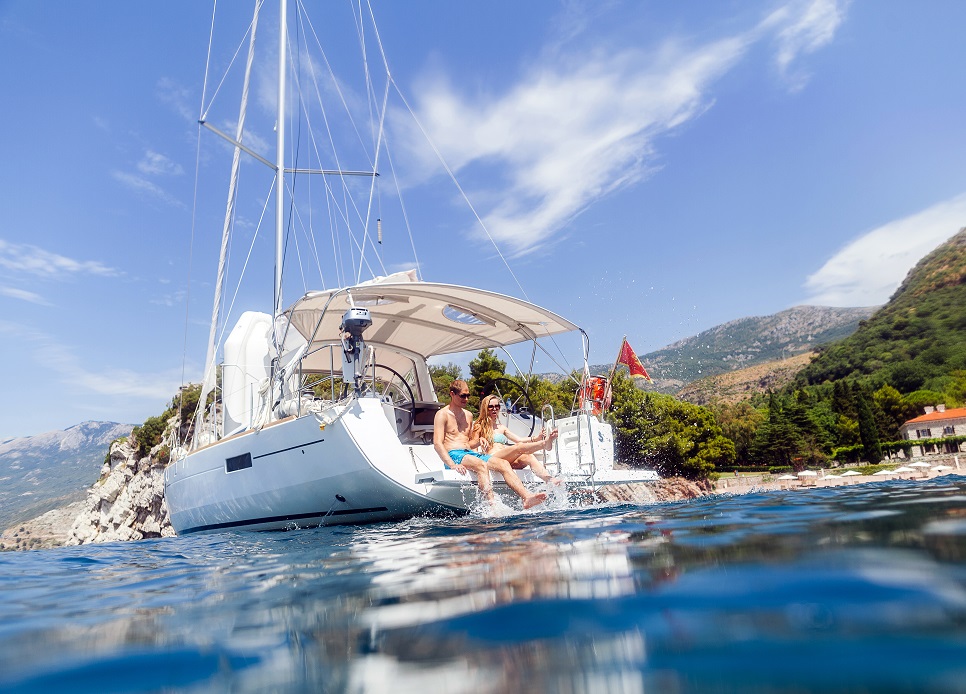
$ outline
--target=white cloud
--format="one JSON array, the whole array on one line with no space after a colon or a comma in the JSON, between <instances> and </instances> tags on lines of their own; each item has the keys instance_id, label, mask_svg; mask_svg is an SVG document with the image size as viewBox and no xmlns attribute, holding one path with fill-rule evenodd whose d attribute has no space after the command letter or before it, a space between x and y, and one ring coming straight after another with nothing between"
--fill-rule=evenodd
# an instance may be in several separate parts
<instances>
[{"instance_id":1,"label":"white cloud","mask_svg":"<svg viewBox=\"0 0 966 694\"><path fill-rule=\"evenodd\" d=\"M489 98L474 102L463 100L442 80L427 86L420 99L420 119L454 170L477 166L503 165L504 187L498 192L473 193L474 200L499 199L483 217L487 228L500 245L517 255L537 248L594 200L640 179L649 171L653 139L700 114L709 104L705 91L711 82L725 72L742 56L746 45L743 39L735 37L690 50L669 43L651 57L633 49L581 58L565 66L539 65L501 98Z\"/></svg>"},{"instance_id":2,"label":"white cloud","mask_svg":"<svg viewBox=\"0 0 966 694\"><path fill-rule=\"evenodd\" d=\"M13 244L0 239L0 267L13 271L45 277L56 277L73 274L90 274L104 276L115 276L121 274L116 270L97 261L80 261L47 251L28 244Z\"/></svg>"},{"instance_id":3,"label":"white cloud","mask_svg":"<svg viewBox=\"0 0 966 694\"><path fill-rule=\"evenodd\" d=\"M657 139L708 110L712 105L711 86L743 58L752 43L777 35L785 67L798 55L813 51L830 40L843 15L831 0L814 0L806 4L796 0L745 32L693 46L672 39L649 51L614 44L568 51L552 47L528 69L520 81L499 94L463 94L444 77L424 79L415 108L419 120L453 171L469 182L483 169L500 177L499 189L472 190L468 196L481 208L481 217L494 240L511 256L533 251L564 230L569 221L599 198L640 180L657 167L654 151ZM403 115L396 113L393 120L398 136L413 153L422 149L416 129L402 124ZM422 156L423 175L440 169L425 150Z\"/></svg>"},{"instance_id":4,"label":"white cloud","mask_svg":"<svg viewBox=\"0 0 966 694\"><path fill-rule=\"evenodd\" d=\"M181 383L180 368L166 373L153 374L124 369L111 369L96 371L85 368L79 358L72 353L67 345L40 331L10 322L0 320L0 334L16 338L19 342L29 342L33 349L28 350L44 368L61 376L63 387L94 395L158 399L167 399L174 395Z\"/></svg>"},{"instance_id":5,"label":"white cloud","mask_svg":"<svg viewBox=\"0 0 966 694\"><path fill-rule=\"evenodd\" d=\"M176 207L185 208L182 202L168 193L162 188L156 184L141 176L121 171L112 171L113 178L130 189L142 194L144 194Z\"/></svg>"},{"instance_id":6,"label":"white cloud","mask_svg":"<svg viewBox=\"0 0 966 694\"><path fill-rule=\"evenodd\" d=\"M183 290L179 290L174 292L160 295L148 300L151 304L169 307L183 305L187 295L187 292Z\"/></svg>"},{"instance_id":7,"label":"white cloud","mask_svg":"<svg viewBox=\"0 0 966 694\"><path fill-rule=\"evenodd\" d=\"M774 25L778 28L775 38L777 45L776 62L780 73L790 84L793 89L799 89L804 86L807 76L803 73L796 73L791 70L792 63L801 55L812 53L831 42L838 28L844 20L848 0L803 0L785 6L772 13L763 23L763 27Z\"/></svg>"},{"instance_id":8,"label":"white cloud","mask_svg":"<svg viewBox=\"0 0 966 694\"><path fill-rule=\"evenodd\" d=\"M180 165L162 154L148 150L142 159L137 165L138 170L145 175L183 175L183 169Z\"/></svg>"},{"instance_id":9,"label":"white cloud","mask_svg":"<svg viewBox=\"0 0 966 694\"><path fill-rule=\"evenodd\" d=\"M49 306L49 302L45 300L42 296L30 291L11 287L0 286L0 295L40 305Z\"/></svg>"},{"instance_id":10,"label":"white cloud","mask_svg":"<svg viewBox=\"0 0 966 694\"><path fill-rule=\"evenodd\" d=\"M193 121L197 120L196 110L189 104L191 96L190 90L182 86L169 78L161 78L156 85L156 93L159 99L170 106L183 118L188 121Z\"/></svg>"},{"instance_id":11,"label":"white cloud","mask_svg":"<svg viewBox=\"0 0 966 694\"><path fill-rule=\"evenodd\" d=\"M816 272L807 278L805 286L810 296L805 303L817 305L842 306L867 306L885 303L911 269L922 257L966 226L966 192L913 215L890 222L869 232L847 245L830 259Z\"/></svg>"}]
</instances>

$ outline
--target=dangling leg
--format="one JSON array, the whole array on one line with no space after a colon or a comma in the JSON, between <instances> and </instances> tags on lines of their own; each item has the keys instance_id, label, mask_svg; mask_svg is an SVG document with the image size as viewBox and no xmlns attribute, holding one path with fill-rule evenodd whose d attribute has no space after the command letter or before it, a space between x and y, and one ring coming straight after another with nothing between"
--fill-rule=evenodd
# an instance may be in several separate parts
<instances>
[{"instance_id":1,"label":"dangling leg","mask_svg":"<svg viewBox=\"0 0 966 694\"><path fill-rule=\"evenodd\" d=\"M491 470L500 473L509 487L523 500L523 505L526 510L544 502L547 498L547 494L542 492L538 493L532 493L528 490L514 471L508 461L497 454L492 454L486 466Z\"/></svg>"}]
</instances>

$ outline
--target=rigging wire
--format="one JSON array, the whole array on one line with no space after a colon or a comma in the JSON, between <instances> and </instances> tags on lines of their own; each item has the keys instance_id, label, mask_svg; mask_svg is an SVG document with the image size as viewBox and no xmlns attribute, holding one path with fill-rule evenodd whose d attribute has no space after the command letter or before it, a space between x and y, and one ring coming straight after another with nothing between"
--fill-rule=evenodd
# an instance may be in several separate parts
<instances>
[{"instance_id":1,"label":"rigging wire","mask_svg":"<svg viewBox=\"0 0 966 694\"><path fill-rule=\"evenodd\" d=\"M415 240L412 232L412 228L399 185L399 179L396 173L390 149L388 145L388 135L386 141L386 155L389 166L396 189L401 212L407 232L416 266L417 278L422 280L421 266L416 249Z\"/></svg>"},{"instance_id":2,"label":"rigging wire","mask_svg":"<svg viewBox=\"0 0 966 694\"><path fill-rule=\"evenodd\" d=\"M265 0L256 0L256 10L252 21L249 25L248 29L240 41L228 65L223 72L222 77L217 86L211 94L211 98L206 108L204 104L204 90L207 86L209 65L206 63L202 103L201 115L200 120L207 121L207 114L225 83L233 65L241 52L246 38L252 30L257 20L255 19ZM213 8L213 14L211 30L213 35L214 21L214 12L215 8ZM209 58L210 60L211 42L211 37L209 40Z\"/></svg>"},{"instance_id":3,"label":"rigging wire","mask_svg":"<svg viewBox=\"0 0 966 694\"><path fill-rule=\"evenodd\" d=\"M297 109L297 114L289 115L290 119L296 119L294 142L290 145L292 149L292 167L291 184L286 181L283 173L282 178L285 183L283 189L279 191L280 196L286 190L290 190L290 198L288 220L284 236L281 262L283 278L288 248L295 216L295 192L299 178L298 171L298 164L301 147L302 109ZM298 87L301 64L300 38L301 34L301 15L296 11L295 49L293 58L290 42L292 37L288 32L286 36L288 40L285 48L288 54L288 61L292 66L294 88L299 91ZM303 283L303 290L307 290L303 269L299 257L299 268Z\"/></svg>"},{"instance_id":4,"label":"rigging wire","mask_svg":"<svg viewBox=\"0 0 966 694\"><path fill-rule=\"evenodd\" d=\"M335 91L338 96L346 115L367 158L371 169L375 174L377 170L376 161L370 156L368 150L339 81L324 49L310 17L306 15L305 23L309 30L305 36L311 36L327 70ZM339 176L343 189L345 210L352 208L357 218L363 225L365 235L361 244L352 231L352 226L346 217L347 234L352 239L356 248L360 250L360 269L363 261L372 276L377 275L365 256L365 251L370 220L369 210L364 216L356 204L355 199L347 195L349 184L345 176ZM342 166L324 99L318 91L318 80L313 71L312 82L316 88L316 97L323 120L331 151L336 164L336 170L344 171ZM378 254L378 250L370 239L369 244L377 256L380 267L385 274L386 270ZM349 246L353 267L355 264L355 256L352 245ZM310 61L310 71L314 64ZM303 8L301 1L298 7Z\"/></svg>"},{"instance_id":5,"label":"rigging wire","mask_svg":"<svg viewBox=\"0 0 966 694\"><path fill-rule=\"evenodd\" d=\"M389 66L387 54L378 29L373 8L370 0L366 0L374 35L382 58L387 80L391 83L415 123L467 205L525 299L530 302L528 294L484 222L456 177L452 169L424 127L406 98L398 84L392 76ZM566 356L554 336L550 335L550 339L559 352L565 362Z\"/></svg>"},{"instance_id":6,"label":"rigging wire","mask_svg":"<svg viewBox=\"0 0 966 694\"><path fill-rule=\"evenodd\" d=\"M185 305L181 374L181 392L185 387L187 363L187 347L190 312L191 284L193 264L193 256L197 224L197 213L200 172L202 127L199 119L197 126L195 172L192 199L192 206L189 242L188 265L186 276ZM209 32L209 39L206 54L205 67L199 111L203 113L208 80L213 42L215 18L217 11L217 0L212 4L212 14ZM181 421L183 404L183 397L178 397L178 416ZM179 427L177 431L177 445L181 444ZM204 409L205 403L199 401L197 408Z\"/></svg>"}]
</instances>

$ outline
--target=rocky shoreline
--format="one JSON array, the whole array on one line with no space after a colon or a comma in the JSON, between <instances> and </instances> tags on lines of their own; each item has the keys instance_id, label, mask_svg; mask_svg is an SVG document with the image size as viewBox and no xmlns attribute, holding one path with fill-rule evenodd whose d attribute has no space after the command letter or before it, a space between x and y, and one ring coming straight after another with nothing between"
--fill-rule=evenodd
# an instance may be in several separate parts
<instances>
[{"instance_id":1,"label":"rocky shoreline","mask_svg":"<svg viewBox=\"0 0 966 694\"><path fill-rule=\"evenodd\" d=\"M125 541L174 536L163 497L163 465L152 456L138 459L131 440L125 439L114 442L99 479L91 488L86 499L19 524L5 531L0 539L0 550L46 549L64 545ZM655 482L612 485L599 490L598 499L603 502L650 503L692 499L715 492L711 481L693 482L678 477Z\"/></svg>"},{"instance_id":2,"label":"rocky shoreline","mask_svg":"<svg viewBox=\"0 0 966 694\"><path fill-rule=\"evenodd\" d=\"M49 511L35 518L18 523L3 531L0 541L0 551L47 549L64 545L67 540L70 529L78 515L84 510L87 500L81 500L60 508Z\"/></svg>"}]
</instances>

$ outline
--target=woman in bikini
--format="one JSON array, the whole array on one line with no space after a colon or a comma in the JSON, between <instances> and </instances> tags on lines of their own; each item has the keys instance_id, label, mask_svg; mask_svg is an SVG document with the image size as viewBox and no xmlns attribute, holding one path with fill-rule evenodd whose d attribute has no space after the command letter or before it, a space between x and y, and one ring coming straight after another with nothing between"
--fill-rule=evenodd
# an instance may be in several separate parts
<instances>
[{"instance_id":1,"label":"woman in bikini","mask_svg":"<svg viewBox=\"0 0 966 694\"><path fill-rule=\"evenodd\" d=\"M484 453L491 453L519 443L528 443L538 441L540 437L521 438L497 421L502 407L502 400L496 395L488 395L481 400L479 416L474 424L474 438L478 436ZM512 460L510 464L515 469L522 469L529 466L533 474L549 484L560 485L562 481L550 475L543 463L531 453L525 453Z\"/></svg>"}]
</instances>

